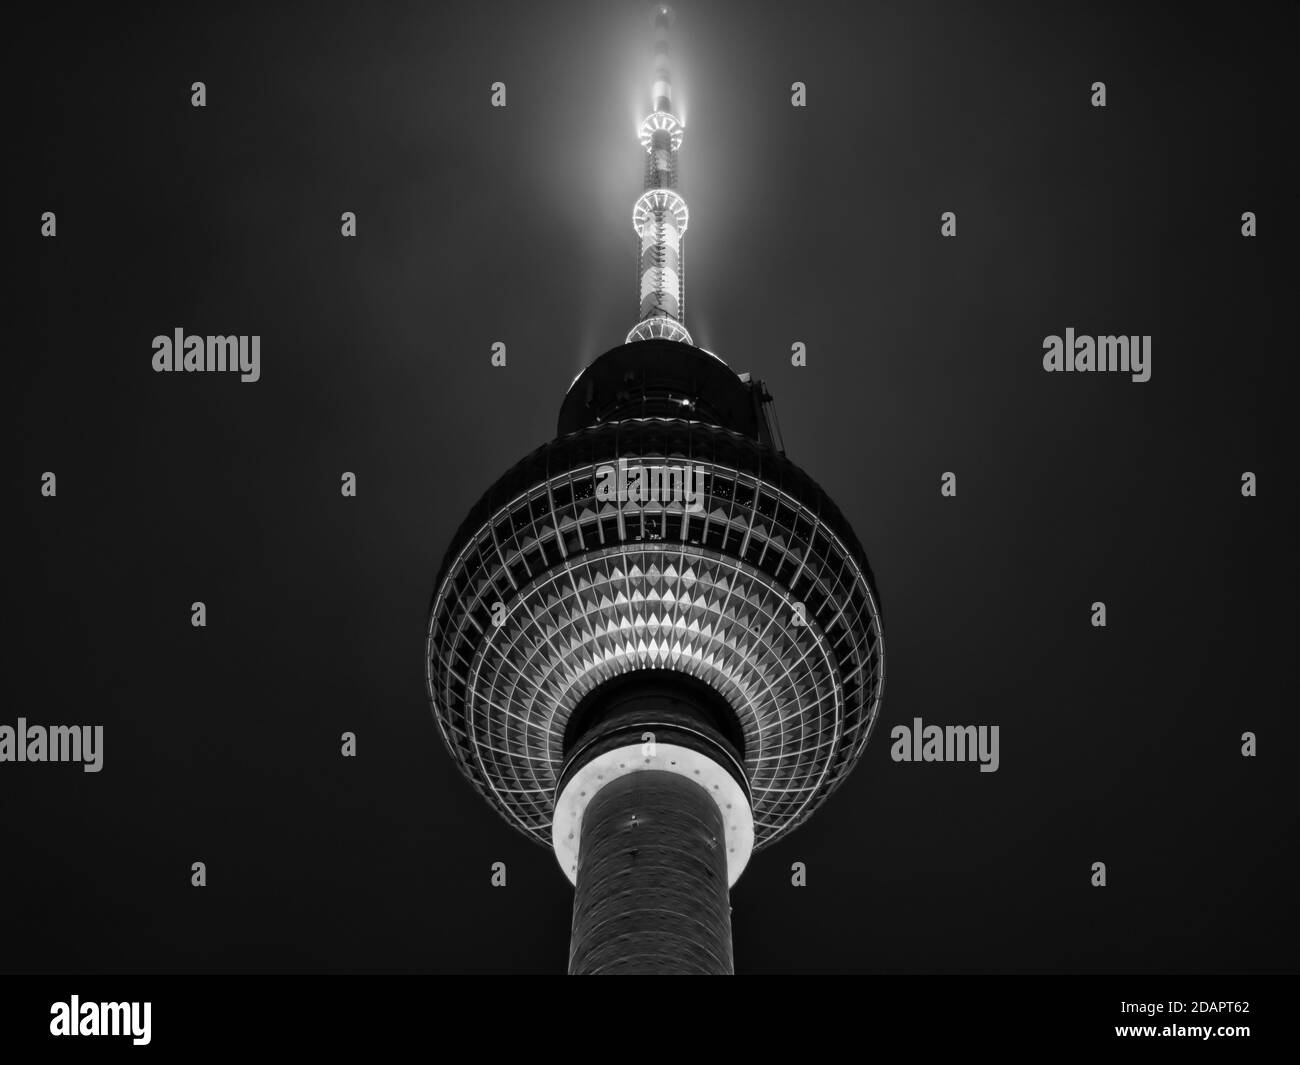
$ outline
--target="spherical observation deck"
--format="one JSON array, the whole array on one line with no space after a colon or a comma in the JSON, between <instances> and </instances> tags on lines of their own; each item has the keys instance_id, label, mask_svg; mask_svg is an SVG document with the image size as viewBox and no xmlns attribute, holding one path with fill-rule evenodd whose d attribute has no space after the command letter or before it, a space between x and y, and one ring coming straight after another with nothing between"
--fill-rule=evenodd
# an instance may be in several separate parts
<instances>
[{"instance_id":1,"label":"spherical observation deck","mask_svg":"<svg viewBox=\"0 0 1300 1065\"><path fill-rule=\"evenodd\" d=\"M752 808L753 846L768 844L807 818L844 779L864 748L877 717L884 677L880 608L865 554L843 515L816 483L764 440L753 386L714 356L685 344L653 339L619 347L594 362L573 384L560 412L561 435L524 458L489 489L456 532L435 585L426 650L428 692L444 741L463 773L513 826L550 846L558 789L580 730L572 727L595 691L633 673L685 675L718 696L718 730L735 752ZM628 470L639 470L665 490L610 499L606 489Z\"/></svg>"}]
</instances>

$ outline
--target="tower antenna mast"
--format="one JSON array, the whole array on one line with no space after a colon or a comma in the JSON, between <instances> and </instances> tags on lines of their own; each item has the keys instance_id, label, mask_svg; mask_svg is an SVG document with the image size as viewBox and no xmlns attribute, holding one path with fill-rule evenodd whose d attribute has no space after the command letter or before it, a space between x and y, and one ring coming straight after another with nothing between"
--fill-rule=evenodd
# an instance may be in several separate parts
<instances>
[{"instance_id":1,"label":"tower antenna mast","mask_svg":"<svg viewBox=\"0 0 1300 1065\"><path fill-rule=\"evenodd\" d=\"M626 342L658 338L694 344L685 324L684 240L689 220L688 206L678 190L677 154L685 132L673 106L668 32L675 16L668 4L656 4L653 13L654 39L654 59L651 98L653 111L641 122L637 134L647 154L644 189L633 208L633 226L639 241L639 320L626 337Z\"/></svg>"}]
</instances>

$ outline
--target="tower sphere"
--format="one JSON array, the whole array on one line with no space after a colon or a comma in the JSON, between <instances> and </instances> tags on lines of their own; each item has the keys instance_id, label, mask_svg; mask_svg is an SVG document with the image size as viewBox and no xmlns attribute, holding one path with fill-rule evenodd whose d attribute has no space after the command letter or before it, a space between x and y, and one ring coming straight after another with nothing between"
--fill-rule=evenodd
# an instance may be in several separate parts
<instances>
[{"instance_id":1,"label":"tower sphere","mask_svg":"<svg viewBox=\"0 0 1300 1065\"><path fill-rule=\"evenodd\" d=\"M574 742L575 714L592 693L631 672L685 674L717 694L723 735L729 736L752 801L753 846L763 847L806 819L844 778L865 746L878 712L884 672L879 600L863 549L843 515L816 482L765 441L755 383L743 380L713 354L664 339L623 344L600 357L574 381L561 408L558 435L507 471L479 500L454 536L435 586L426 646L428 693L446 744L464 774L511 825L551 846L558 787ZM622 469L687 471L701 498L652 503L597 498L602 481L617 476Z\"/></svg>"}]
</instances>

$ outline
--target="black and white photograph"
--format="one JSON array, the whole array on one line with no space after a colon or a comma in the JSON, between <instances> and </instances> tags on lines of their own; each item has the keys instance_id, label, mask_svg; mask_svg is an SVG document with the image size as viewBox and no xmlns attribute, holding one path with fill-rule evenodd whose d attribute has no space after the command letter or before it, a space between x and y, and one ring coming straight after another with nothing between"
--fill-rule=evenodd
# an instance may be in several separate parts
<instances>
[{"instance_id":1,"label":"black and white photograph","mask_svg":"<svg viewBox=\"0 0 1300 1065\"><path fill-rule=\"evenodd\" d=\"M424 979L526 979L586 975L854 976L868 1021L917 1030L938 1049L971 1024L1010 1050L1208 1043L1224 1061L1291 1042L1279 978L1300 972L1300 726L1295 709L1295 279L1293 30L1282 6L839 0L481 0L471 3L265 3L35 5L11 24L14 317L10 690L0 722L2 1054L130 1052L367 1047L385 1057L403 1045L392 1011L461 1010Z\"/></svg>"}]
</instances>

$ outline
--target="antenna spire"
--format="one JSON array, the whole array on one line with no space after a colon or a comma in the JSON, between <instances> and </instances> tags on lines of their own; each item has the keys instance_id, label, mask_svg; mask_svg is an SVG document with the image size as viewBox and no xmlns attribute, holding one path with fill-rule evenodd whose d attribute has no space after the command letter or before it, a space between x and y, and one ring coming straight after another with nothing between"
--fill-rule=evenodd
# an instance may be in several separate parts
<instances>
[{"instance_id":1,"label":"antenna spire","mask_svg":"<svg viewBox=\"0 0 1300 1065\"><path fill-rule=\"evenodd\" d=\"M639 239L639 321L628 334L626 343L658 337L694 345L685 325L684 239L689 219L686 202L677 191L677 154L685 131L673 109L668 33L674 17L671 7L660 2L653 9L654 59L651 95L653 111L639 124L638 137L647 154L644 191L633 207L633 225Z\"/></svg>"}]
</instances>

